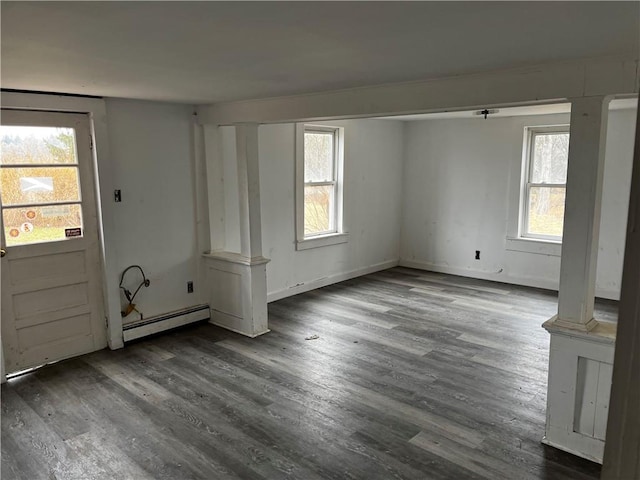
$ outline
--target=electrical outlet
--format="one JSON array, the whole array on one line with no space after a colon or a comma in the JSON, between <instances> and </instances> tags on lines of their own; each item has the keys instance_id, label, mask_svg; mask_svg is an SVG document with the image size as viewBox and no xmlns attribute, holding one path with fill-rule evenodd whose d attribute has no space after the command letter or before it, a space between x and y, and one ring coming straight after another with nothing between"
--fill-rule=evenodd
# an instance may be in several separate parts
<instances>
[{"instance_id":1,"label":"electrical outlet","mask_svg":"<svg viewBox=\"0 0 640 480\"><path fill-rule=\"evenodd\" d=\"M193 293L193 283L192 281L188 281L187 284L187 293Z\"/></svg>"},{"instance_id":2,"label":"electrical outlet","mask_svg":"<svg viewBox=\"0 0 640 480\"><path fill-rule=\"evenodd\" d=\"M476 260L480 260L480 252L481 251L477 250L475 252L475 258Z\"/></svg>"},{"instance_id":3,"label":"electrical outlet","mask_svg":"<svg viewBox=\"0 0 640 480\"><path fill-rule=\"evenodd\" d=\"M114 192L114 200L117 204L118 203L122 201L121 193L121 190L117 189Z\"/></svg>"}]
</instances>

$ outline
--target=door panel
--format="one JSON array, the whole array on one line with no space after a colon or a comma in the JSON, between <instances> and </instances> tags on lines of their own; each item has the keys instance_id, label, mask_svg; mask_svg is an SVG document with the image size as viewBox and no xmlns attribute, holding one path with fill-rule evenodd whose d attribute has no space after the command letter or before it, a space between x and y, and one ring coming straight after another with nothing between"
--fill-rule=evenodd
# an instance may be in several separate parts
<instances>
[{"instance_id":1,"label":"door panel","mask_svg":"<svg viewBox=\"0 0 640 480\"><path fill-rule=\"evenodd\" d=\"M2 242L7 254L2 258L1 281L2 340L7 374L106 347L106 325L103 312L95 187L90 140L89 120L87 115L44 112L2 110L0 133L3 149L0 157L0 196L2 200Z\"/></svg>"},{"instance_id":2,"label":"door panel","mask_svg":"<svg viewBox=\"0 0 640 480\"><path fill-rule=\"evenodd\" d=\"M37 256L20 259L9 259L10 278L14 287L18 287L24 284L29 284L36 277L43 280L54 279L70 274L77 274L82 275L86 274L85 257L84 252L64 252Z\"/></svg>"},{"instance_id":3,"label":"door panel","mask_svg":"<svg viewBox=\"0 0 640 480\"><path fill-rule=\"evenodd\" d=\"M91 334L90 327L90 314L86 314L81 316L71 317L66 317L61 319L27 327L18 329L18 345L20 349L25 350L40 346L42 338L46 338L48 343L72 338L78 336L83 337Z\"/></svg>"}]
</instances>

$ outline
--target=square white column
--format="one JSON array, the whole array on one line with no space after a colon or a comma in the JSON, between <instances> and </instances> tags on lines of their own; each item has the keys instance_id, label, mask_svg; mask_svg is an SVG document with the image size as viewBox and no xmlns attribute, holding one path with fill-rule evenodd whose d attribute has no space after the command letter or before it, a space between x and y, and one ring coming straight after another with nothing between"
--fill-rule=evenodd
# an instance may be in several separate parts
<instances>
[{"instance_id":1,"label":"square white column","mask_svg":"<svg viewBox=\"0 0 640 480\"><path fill-rule=\"evenodd\" d=\"M218 131L209 131L207 156L209 167L209 186L213 191L209 198L216 201L210 207L212 223L212 251L204 255L211 313L211 323L250 337L254 337L268 332L266 266L269 260L262 256L262 245L258 137L258 124L244 124L235 126L237 179L225 179L220 149L220 136ZM240 253L226 250L224 230L228 227L224 219L224 185L235 180L237 184L240 242Z\"/></svg>"},{"instance_id":2,"label":"square white column","mask_svg":"<svg viewBox=\"0 0 640 480\"><path fill-rule=\"evenodd\" d=\"M543 325L551 335L546 423L544 443L597 462L602 462L608 413L616 328L615 324L596 321L593 317L604 164L604 158L609 99L605 97L586 97L572 100L569 152L559 294L558 314Z\"/></svg>"},{"instance_id":3,"label":"square white column","mask_svg":"<svg viewBox=\"0 0 640 480\"><path fill-rule=\"evenodd\" d=\"M583 331L591 331L597 324L593 317L602 192L606 135L609 98L600 96L572 99L568 168L560 278L558 315L554 321L557 326Z\"/></svg>"},{"instance_id":4,"label":"square white column","mask_svg":"<svg viewBox=\"0 0 640 480\"><path fill-rule=\"evenodd\" d=\"M260 193L259 176L258 135L258 124L253 124L236 125L236 144L238 179L238 188L240 215L240 228L241 254L247 258L262 257Z\"/></svg>"}]
</instances>

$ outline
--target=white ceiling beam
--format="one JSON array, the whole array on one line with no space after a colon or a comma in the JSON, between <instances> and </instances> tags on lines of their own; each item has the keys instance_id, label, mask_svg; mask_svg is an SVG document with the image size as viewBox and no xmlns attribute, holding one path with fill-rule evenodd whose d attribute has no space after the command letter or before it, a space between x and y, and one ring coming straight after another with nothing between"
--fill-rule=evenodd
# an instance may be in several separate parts
<instances>
[{"instance_id":1,"label":"white ceiling beam","mask_svg":"<svg viewBox=\"0 0 640 480\"><path fill-rule=\"evenodd\" d=\"M269 123L352 118L461 110L492 106L510 106L560 101L569 98L604 95L628 95L638 93L638 57L624 57L586 60L542 65L531 67L452 77L416 82L367 87L302 95L204 105L197 107L199 122L203 124L226 125L249 122Z\"/></svg>"}]
</instances>

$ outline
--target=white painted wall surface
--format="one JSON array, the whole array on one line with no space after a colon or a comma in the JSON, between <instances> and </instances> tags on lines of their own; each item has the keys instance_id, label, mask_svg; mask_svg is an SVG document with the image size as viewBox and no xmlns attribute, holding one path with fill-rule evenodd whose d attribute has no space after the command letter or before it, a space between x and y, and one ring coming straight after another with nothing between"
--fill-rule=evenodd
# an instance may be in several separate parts
<instances>
[{"instance_id":1,"label":"white painted wall surface","mask_svg":"<svg viewBox=\"0 0 640 480\"><path fill-rule=\"evenodd\" d=\"M269 299L279 298L371 271L395 265L399 255L399 238L401 215L401 197L403 138L403 127L401 122L378 120L329 121L324 124L345 128L344 193L345 230L350 234L348 243L298 251L295 248L295 189L294 124L262 125L259 130L263 254L272 261L267 265L267 280Z\"/></svg>"},{"instance_id":2,"label":"white painted wall surface","mask_svg":"<svg viewBox=\"0 0 640 480\"><path fill-rule=\"evenodd\" d=\"M521 171L523 132L525 126L568 124L570 118L568 114L508 118L433 120L405 123L405 180L403 188L403 218L401 240L401 263L416 267L505 282L557 289L561 257L507 250L505 237L514 229L517 213L517 198ZM598 262L597 295L617 299L619 295L624 247L636 111L628 110L611 111L606 154L600 247ZM481 250L481 260L474 259L475 250Z\"/></svg>"},{"instance_id":3,"label":"white painted wall surface","mask_svg":"<svg viewBox=\"0 0 640 480\"><path fill-rule=\"evenodd\" d=\"M114 99L108 99L106 103L111 157L113 164L115 188L122 190L122 203L114 203L118 273L131 264L140 264L151 281L150 287L141 289L135 301L146 318L202 303L197 277L196 263L200 256L196 249L195 197L192 173L193 166L191 138L192 107L181 105ZM195 293L187 294L187 284L189 280L195 281ZM123 321L137 319L135 312ZM135 274L128 277L130 282L135 283Z\"/></svg>"}]
</instances>

